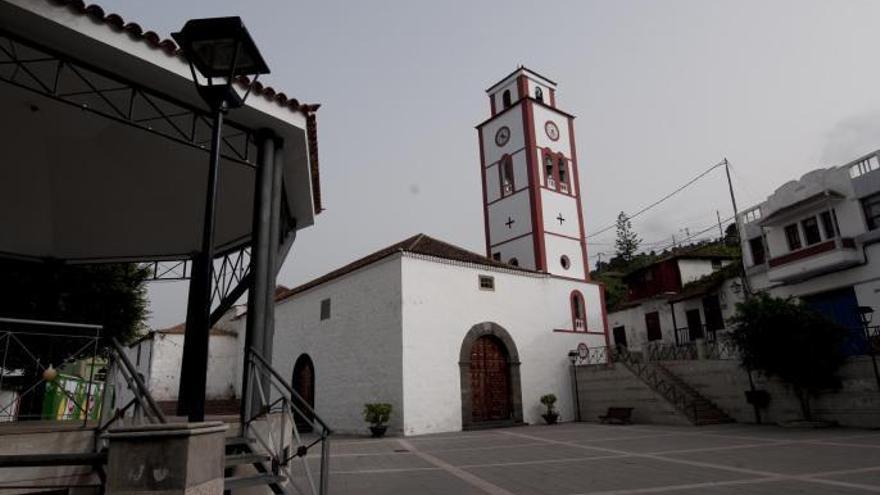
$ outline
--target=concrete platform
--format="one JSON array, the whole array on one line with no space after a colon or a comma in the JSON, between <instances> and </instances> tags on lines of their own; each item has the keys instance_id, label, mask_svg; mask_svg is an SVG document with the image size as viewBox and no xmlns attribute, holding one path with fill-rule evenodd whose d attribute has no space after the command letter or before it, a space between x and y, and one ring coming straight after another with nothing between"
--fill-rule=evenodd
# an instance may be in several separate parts
<instances>
[{"instance_id":1,"label":"concrete platform","mask_svg":"<svg viewBox=\"0 0 880 495\"><path fill-rule=\"evenodd\" d=\"M880 492L880 430L836 429L808 430L737 424L702 427L645 425L615 426L584 423L549 426L534 426L388 439L334 438L331 449L331 494L435 494L546 495L663 493L668 494L855 494Z\"/></svg>"}]
</instances>

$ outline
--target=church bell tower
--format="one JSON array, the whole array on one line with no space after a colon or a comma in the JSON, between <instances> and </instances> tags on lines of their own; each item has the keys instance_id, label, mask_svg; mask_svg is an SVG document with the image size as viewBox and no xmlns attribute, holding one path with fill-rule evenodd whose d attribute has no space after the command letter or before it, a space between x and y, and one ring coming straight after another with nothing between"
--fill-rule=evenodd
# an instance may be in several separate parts
<instances>
[{"instance_id":1,"label":"church bell tower","mask_svg":"<svg viewBox=\"0 0 880 495\"><path fill-rule=\"evenodd\" d=\"M522 66L486 90L490 101L491 117L477 126L479 138L487 256L505 263L569 278L587 280L589 276L573 125L574 117L556 106L556 82Z\"/></svg>"}]
</instances>

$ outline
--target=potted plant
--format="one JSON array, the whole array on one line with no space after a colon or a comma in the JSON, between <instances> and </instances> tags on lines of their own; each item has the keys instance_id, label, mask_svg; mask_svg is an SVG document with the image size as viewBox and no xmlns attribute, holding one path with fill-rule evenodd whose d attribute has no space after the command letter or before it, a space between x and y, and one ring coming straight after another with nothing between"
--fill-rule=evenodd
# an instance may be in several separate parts
<instances>
[{"instance_id":1,"label":"potted plant","mask_svg":"<svg viewBox=\"0 0 880 495\"><path fill-rule=\"evenodd\" d=\"M387 429L386 423L389 421L392 410L392 405L387 403L367 403L364 407L363 413L365 421L369 423L372 437L377 438L383 437Z\"/></svg>"},{"instance_id":2,"label":"potted plant","mask_svg":"<svg viewBox=\"0 0 880 495\"><path fill-rule=\"evenodd\" d=\"M554 409L557 398L554 394L546 394L541 397L540 400L543 405L546 406L547 410L545 414L541 414L543 418L548 425L552 425L557 423L559 415Z\"/></svg>"}]
</instances>

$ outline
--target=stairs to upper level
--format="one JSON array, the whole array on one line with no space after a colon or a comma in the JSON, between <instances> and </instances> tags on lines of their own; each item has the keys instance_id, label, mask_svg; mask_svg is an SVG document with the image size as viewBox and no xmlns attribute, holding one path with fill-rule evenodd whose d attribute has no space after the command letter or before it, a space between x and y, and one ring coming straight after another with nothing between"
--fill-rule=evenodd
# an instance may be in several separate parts
<instances>
[{"instance_id":1,"label":"stairs to upper level","mask_svg":"<svg viewBox=\"0 0 880 495\"><path fill-rule=\"evenodd\" d=\"M616 361L622 364L649 387L661 396L694 425L704 425L728 423L735 421L711 401L705 397L679 377L656 361L644 361L641 354L631 353L623 349L616 352Z\"/></svg>"},{"instance_id":2,"label":"stairs to upper level","mask_svg":"<svg viewBox=\"0 0 880 495\"><path fill-rule=\"evenodd\" d=\"M253 439L242 437L228 437L226 443L224 493L230 494L239 489L263 486L268 488L275 494L288 494L284 486L286 479L271 463L271 456L257 452L254 448ZM236 475L235 471L238 466L252 466L256 472L252 474Z\"/></svg>"}]
</instances>

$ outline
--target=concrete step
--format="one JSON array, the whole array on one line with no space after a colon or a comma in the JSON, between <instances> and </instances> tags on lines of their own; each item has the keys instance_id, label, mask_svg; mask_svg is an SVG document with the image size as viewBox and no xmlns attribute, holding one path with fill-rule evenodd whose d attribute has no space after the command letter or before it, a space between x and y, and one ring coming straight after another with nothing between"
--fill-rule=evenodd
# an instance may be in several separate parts
<instances>
[{"instance_id":1,"label":"concrete step","mask_svg":"<svg viewBox=\"0 0 880 495\"><path fill-rule=\"evenodd\" d=\"M270 455L257 453L243 453L241 454L227 454L224 461L227 468L239 465L247 465L265 462L267 462L271 459Z\"/></svg>"},{"instance_id":2,"label":"concrete step","mask_svg":"<svg viewBox=\"0 0 880 495\"><path fill-rule=\"evenodd\" d=\"M252 487L265 486L269 486L273 485L278 486L285 481L285 477L268 474L260 474L258 475L254 475L226 478L224 481L224 491L228 492L233 490ZM275 491L275 493L284 493Z\"/></svg>"}]
</instances>

